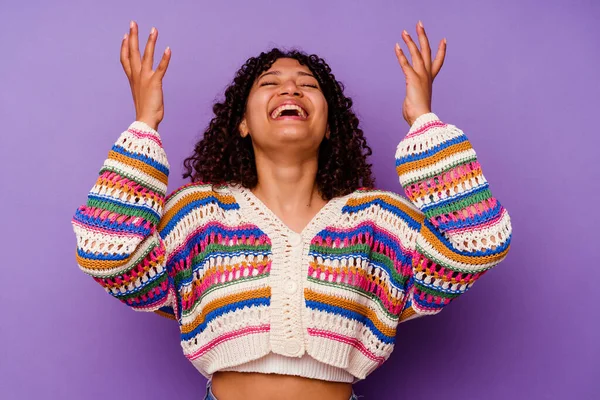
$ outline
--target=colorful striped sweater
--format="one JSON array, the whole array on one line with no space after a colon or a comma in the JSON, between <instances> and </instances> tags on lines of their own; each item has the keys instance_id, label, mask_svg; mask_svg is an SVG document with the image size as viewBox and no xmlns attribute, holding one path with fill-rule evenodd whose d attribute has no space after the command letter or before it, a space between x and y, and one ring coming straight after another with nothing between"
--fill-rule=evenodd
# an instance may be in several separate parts
<instances>
[{"instance_id":1,"label":"colorful striped sweater","mask_svg":"<svg viewBox=\"0 0 600 400\"><path fill-rule=\"evenodd\" d=\"M292 231L247 189L232 185L215 186L203 183L188 183L166 196L169 166L158 132L138 120L130 125L113 146L85 203L77 209L72 221L77 240L76 262L113 296L137 311L152 311L177 320L184 354L207 379L217 370L277 372L335 381L357 382L381 365L392 354L398 324L417 317L436 314L470 287L508 254L512 229L508 212L492 194L470 142L460 128L441 122L433 112L418 117L396 149L396 170L406 197L386 191L363 188L328 202L300 234Z\"/></svg>"}]
</instances>

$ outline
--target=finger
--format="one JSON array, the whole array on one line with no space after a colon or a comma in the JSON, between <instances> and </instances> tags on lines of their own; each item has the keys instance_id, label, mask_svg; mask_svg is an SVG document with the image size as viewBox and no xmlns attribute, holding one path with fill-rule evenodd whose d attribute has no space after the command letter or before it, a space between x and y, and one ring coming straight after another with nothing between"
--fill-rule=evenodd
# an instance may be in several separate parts
<instances>
[{"instance_id":1,"label":"finger","mask_svg":"<svg viewBox=\"0 0 600 400\"><path fill-rule=\"evenodd\" d=\"M431 51L430 46L422 21L419 21L417 25L417 32L421 49L421 53L426 70L431 73Z\"/></svg>"},{"instance_id":2,"label":"finger","mask_svg":"<svg viewBox=\"0 0 600 400\"><path fill-rule=\"evenodd\" d=\"M138 36L138 28L137 24L132 20L130 24L129 45L129 55L130 63L132 70L132 77L136 77L141 67L141 62L139 49Z\"/></svg>"},{"instance_id":3,"label":"finger","mask_svg":"<svg viewBox=\"0 0 600 400\"><path fill-rule=\"evenodd\" d=\"M437 53L432 65L432 79L434 79L437 75L439 72L444 62L446 53L446 39L443 39L438 47L438 49Z\"/></svg>"},{"instance_id":4,"label":"finger","mask_svg":"<svg viewBox=\"0 0 600 400\"><path fill-rule=\"evenodd\" d=\"M120 56L120 60L124 70L129 80L130 78L131 80L131 67L129 59L128 36L126 33L121 44Z\"/></svg>"},{"instance_id":5,"label":"finger","mask_svg":"<svg viewBox=\"0 0 600 400\"><path fill-rule=\"evenodd\" d=\"M405 29L403 32L403 38L407 45L409 49L411 56L412 65L415 72L424 72L424 65L422 57L420 52L417 46L412 39Z\"/></svg>"},{"instance_id":6,"label":"finger","mask_svg":"<svg viewBox=\"0 0 600 400\"><path fill-rule=\"evenodd\" d=\"M416 74L416 73L410 64L408 60L404 54L398 43L396 43L395 48L395 52L398 59L400 65L408 81L409 76L417 75Z\"/></svg>"},{"instance_id":7,"label":"finger","mask_svg":"<svg viewBox=\"0 0 600 400\"><path fill-rule=\"evenodd\" d=\"M158 78L162 80L165 74L169 64L171 56L171 51L169 46L165 50L157 68L155 74L156 74Z\"/></svg>"},{"instance_id":8,"label":"finger","mask_svg":"<svg viewBox=\"0 0 600 400\"><path fill-rule=\"evenodd\" d=\"M157 38L158 34L156 28L152 27L148 40L146 44L142 61L142 68L148 71L152 71L153 64L154 58L154 51Z\"/></svg>"}]
</instances>

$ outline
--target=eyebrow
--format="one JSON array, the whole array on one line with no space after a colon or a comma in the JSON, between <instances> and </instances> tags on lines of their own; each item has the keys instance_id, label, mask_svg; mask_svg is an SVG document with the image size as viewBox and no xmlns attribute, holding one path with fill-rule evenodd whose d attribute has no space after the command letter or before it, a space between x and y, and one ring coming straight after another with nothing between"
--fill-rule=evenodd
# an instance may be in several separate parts
<instances>
[{"instance_id":1,"label":"eyebrow","mask_svg":"<svg viewBox=\"0 0 600 400\"><path fill-rule=\"evenodd\" d=\"M272 71L266 72L260 76L259 77L257 80L259 80L268 75L281 75L281 71L275 70L276 71ZM312 77L316 79L313 74L302 71L298 71L297 74L297 75L302 76L308 76Z\"/></svg>"}]
</instances>

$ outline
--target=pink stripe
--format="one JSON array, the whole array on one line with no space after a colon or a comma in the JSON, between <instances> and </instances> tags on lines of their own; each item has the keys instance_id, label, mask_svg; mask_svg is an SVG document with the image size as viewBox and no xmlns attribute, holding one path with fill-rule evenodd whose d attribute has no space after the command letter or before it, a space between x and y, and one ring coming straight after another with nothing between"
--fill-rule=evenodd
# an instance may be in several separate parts
<instances>
[{"instance_id":1,"label":"pink stripe","mask_svg":"<svg viewBox=\"0 0 600 400\"><path fill-rule=\"evenodd\" d=\"M312 328L307 328L308 333L312 336L323 337L329 339L334 340L351 345L359 350L359 351L372 360L375 361L380 365L385 361L385 357L377 356L366 348L358 339L342 335L329 331Z\"/></svg>"},{"instance_id":2,"label":"pink stripe","mask_svg":"<svg viewBox=\"0 0 600 400\"><path fill-rule=\"evenodd\" d=\"M427 123L417 130L413 132L406 135L406 138L413 137L420 135L424 133L430 128L433 127L437 126L442 127L446 126L446 124L440 121L432 121Z\"/></svg>"},{"instance_id":3,"label":"pink stripe","mask_svg":"<svg viewBox=\"0 0 600 400\"><path fill-rule=\"evenodd\" d=\"M225 229L235 229L231 233L231 238L241 236L235 231L249 229L256 229L256 225L251 224L237 225L231 227L221 223L217 222L210 222L206 224L201 226L189 233L186 238L182 241L180 245L172 251L169 257L169 261L174 258L182 251L187 250L188 244L193 238L205 231L210 227L214 226ZM210 239L211 241L211 237L207 236L201 246L201 250L202 252ZM196 253L190 252L190 258L198 254ZM265 240L262 240L260 244L269 243ZM223 244L223 241L219 240L218 239L217 243ZM176 222L179 223L180 221Z\"/></svg>"},{"instance_id":4,"label":"pink stripe","mask_svg":"<svg viewBox=\"0 0 600 400\"><path fill-rule=\"evenodd\" d=\"M88 225L84 225L73 219L72 222L75 225L88 231L96 232L100 233L104 235L111 236L124 237L123 232L117 231L112 231L97 227L95 227ZM126 237L136 237L142 239L146 237L142 234L138 234L138 235L129 233Z\"/></svg>"},{"instance_id":5,"label":"pink stripe","mask_svg":"<svg viewBox=\"0 0 600 400\"><path fill-rule=\"evenodd\" d=\"M137 130L129 127L128 132L139 138L146 138L152 140L162 147L162 143L159 137L157 137L154 133L150 133L142 131Z\"/></svg>"},{"instance_id":6,"label":"pink stripe","mask_svg":"<svg viewBox=\"0 0 600 400\"><path fill-rule=\"evenodd\" d=\"M449 234L462 233L468 233L482 230L484 228L489 228L498 225L501 221L506 213L506 209L502 208L500 214L494 218L486 222L475 226L469 227L469 226L461 228L451 229L444 231Z\"/></svg>"},{"instance_id":7,"label":"pink stripe","mask_svg":"<svg viewBox=\"0 0 600 400\"><path fill-rule=\"evenodd\" d=\"M234 339L238 337L243 336L254 333L258 333L267 332L271 329L269 324L262 324L264 325L254 326L248 327L243 329L231 332L218 337L209 342L205 345L195 352L191 354L185 356L190 360L194 360L200 357L209 350L215 346L223 342Z\"/></svg>"}]
</instances>

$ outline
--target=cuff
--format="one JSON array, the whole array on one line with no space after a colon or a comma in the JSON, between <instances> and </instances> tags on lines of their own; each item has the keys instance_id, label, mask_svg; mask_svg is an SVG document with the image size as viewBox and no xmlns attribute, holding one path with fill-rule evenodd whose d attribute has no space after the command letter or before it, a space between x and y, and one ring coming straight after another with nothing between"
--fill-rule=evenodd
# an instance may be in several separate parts
<instances>
[{"instance_id":1,"label":"cuff","mask_svg":"<svg viewBox=\"0 0 600 400\"><path fill-rule=\"evenodd\" d=\"M135 131L142 132L146 134L150 134L160 139L160 136L158 132L154 129L144 122L140 121L134 121L129 127L129 129L131 129Z\"/></svg>"},{"instance_id":2,"label":"cuff","mask_svg":"<svg viewBox=\"0 0 600 400\"><path fill-rule=\"evenodd\" d=\"M411 126L409 131L408 134L412 134L427 124L433 122L440 121L439 117L434 113L430 112L431 113L427 113L423 114L416 119Z\"/></svg>"}]
</instances>

